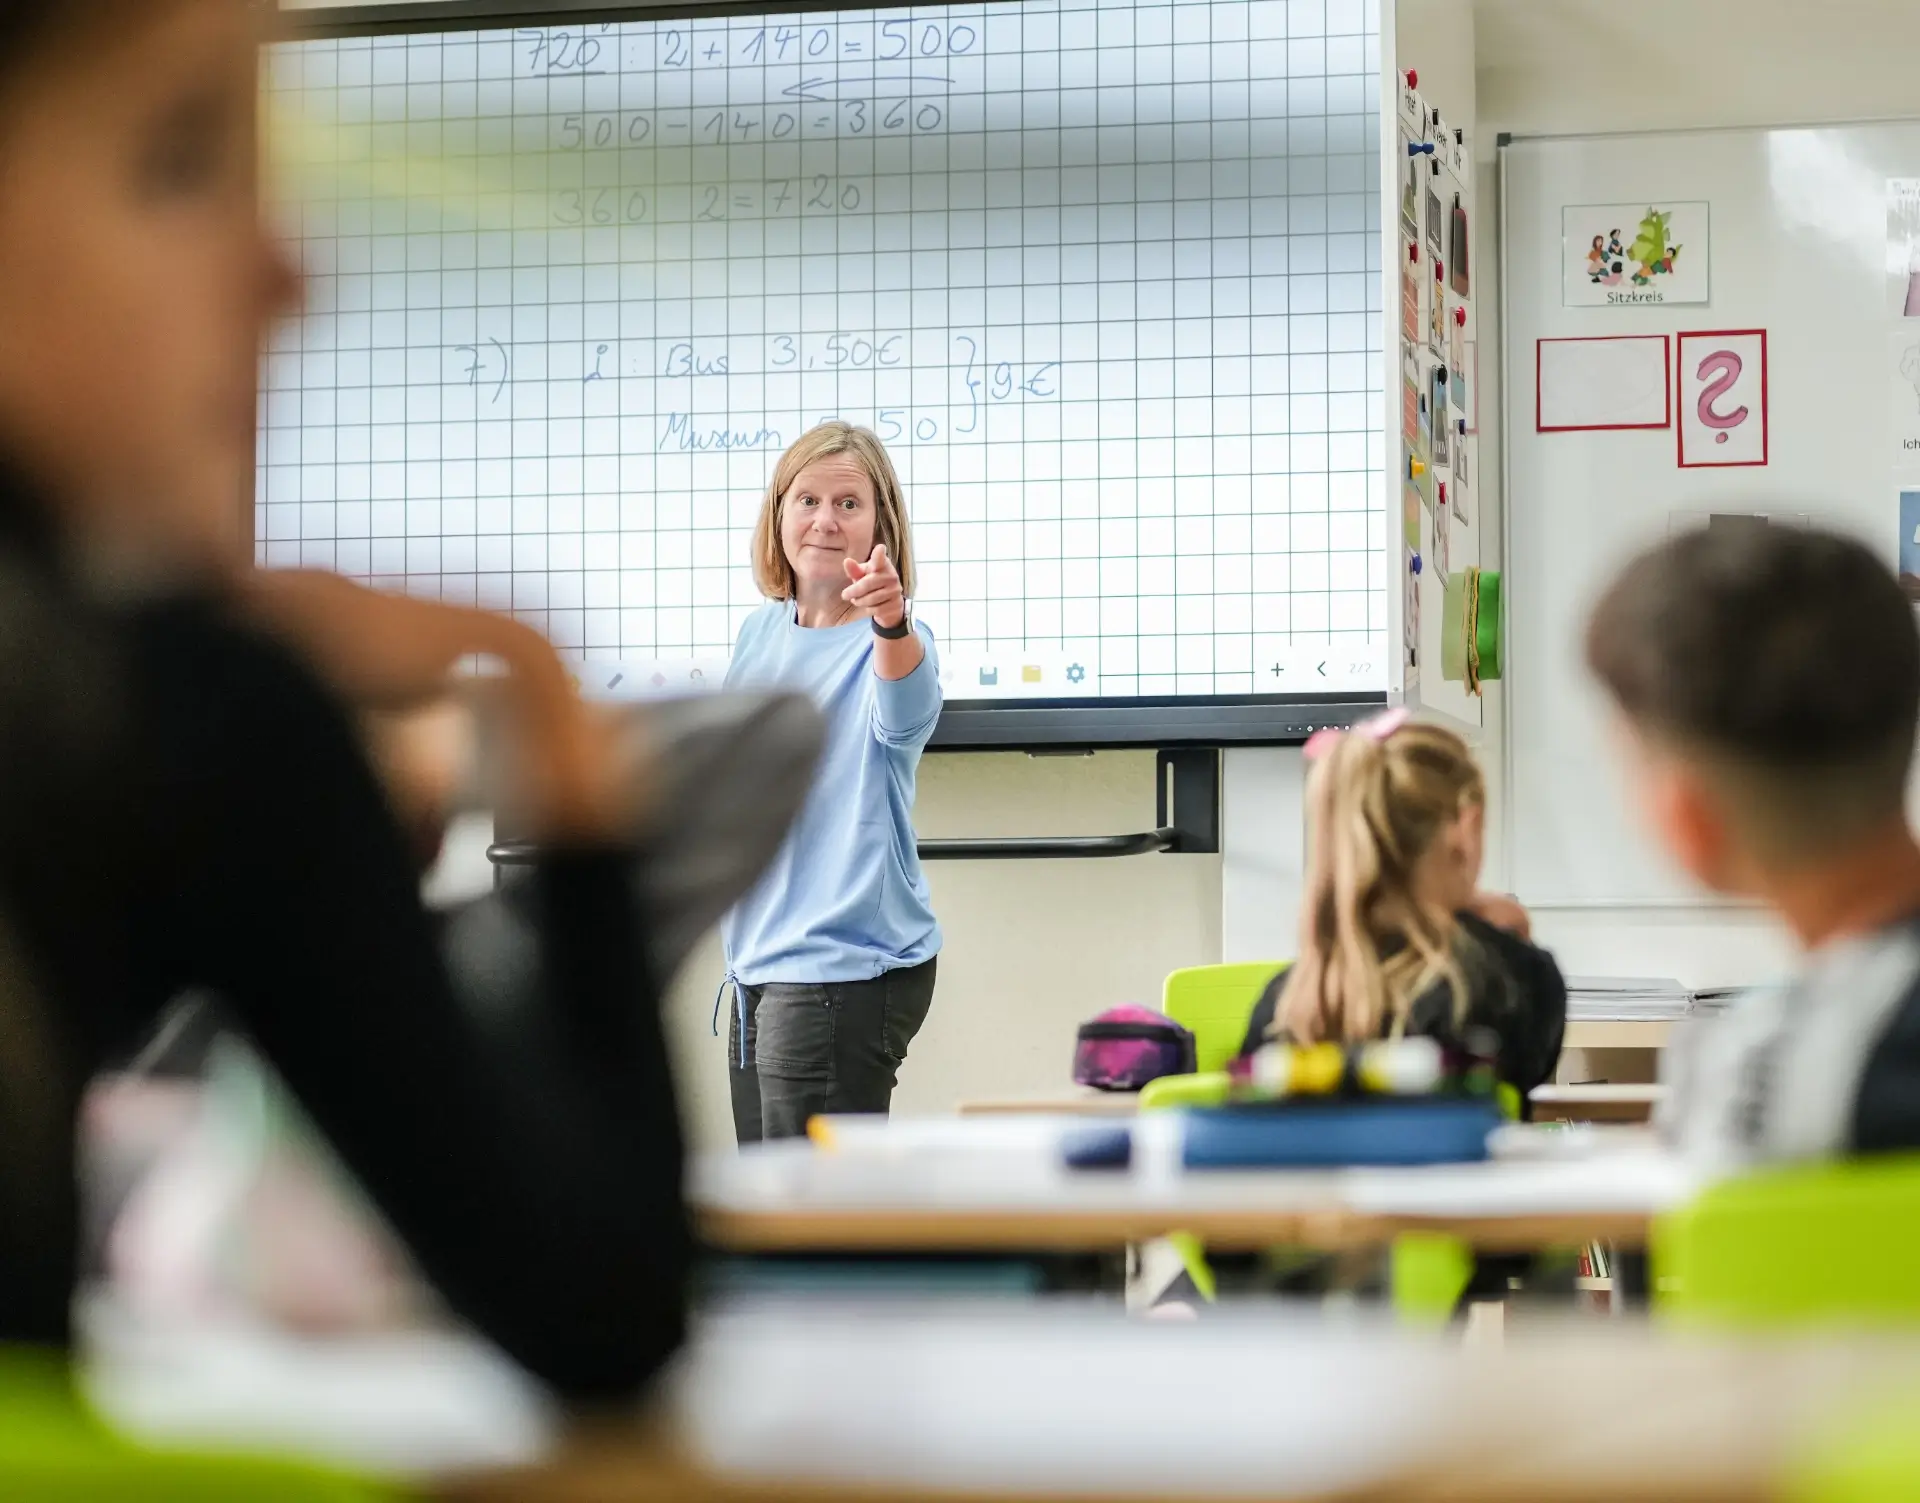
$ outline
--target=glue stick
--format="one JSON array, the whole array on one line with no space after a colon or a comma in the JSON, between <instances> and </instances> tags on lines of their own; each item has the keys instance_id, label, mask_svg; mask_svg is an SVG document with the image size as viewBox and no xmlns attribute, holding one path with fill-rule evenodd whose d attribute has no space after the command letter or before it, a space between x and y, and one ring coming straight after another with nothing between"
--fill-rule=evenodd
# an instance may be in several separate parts
<instances>
[{"instance_id":1,"label":"glue stick","mask_svg":"<svg viewBox=\"0 0 1920 1503\"><path fill-rule=\"evenodd\" d=\"M1255 1094L1275 1098L1296 1095L1327 1095L1338 1091L1346 1070L1345 1052L1339 1044L1327 1043L1303 1046L1272 1042L1258 1050L1248 1063L1246 1084Z\"/></svg>"},{"instance_id":2,"label":"glue stick","mask_svg":"<svg viewBox=\"0 0 1920 1503\"><path fill-rule=\"evenodd\" d=\"M1308 1095L1334 1095L1350 1081L1365 1093L1397 1096L1426 1094L1438 1088L1447 1073L1444 1054L1437 1042L1424 1036L1364 1044L1351 1049L1333 1043L1299 1046L1282 1043L1267 1044L1234 1070L1237 1085L1248 1095L1269 1099Z\"/></svg>"}]
</instances>

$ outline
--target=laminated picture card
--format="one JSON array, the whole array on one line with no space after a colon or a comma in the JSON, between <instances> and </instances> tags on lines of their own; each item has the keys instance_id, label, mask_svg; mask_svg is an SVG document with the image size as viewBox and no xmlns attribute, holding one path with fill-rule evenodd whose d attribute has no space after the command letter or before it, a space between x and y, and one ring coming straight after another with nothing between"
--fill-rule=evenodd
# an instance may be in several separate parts
<instances>
[{"instance_id":1,"label":"laminated picture card","mask_svg":"<svg viewBox=\"0 0 1920 1503\"><path fill-rule=\"evenodd\" d=\"M1625 307L1707 303L1710 299L1710 205L1703 201L1670 201L1653 203L1566 206L1562 211L1563 305L1571 307Z\"/></svg>"}]
</instances>

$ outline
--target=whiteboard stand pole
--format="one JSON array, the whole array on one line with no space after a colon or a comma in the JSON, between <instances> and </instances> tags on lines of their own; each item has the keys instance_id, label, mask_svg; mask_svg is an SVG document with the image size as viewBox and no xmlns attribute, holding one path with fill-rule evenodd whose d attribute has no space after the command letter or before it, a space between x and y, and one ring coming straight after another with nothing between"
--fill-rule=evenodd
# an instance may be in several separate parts
<instances>
[{"instance_id":1,"label":"whiteboard stand pole","mask_svg":"<svg viewBox=\"0 0 1920 1503\"><path fill-rule=\"evenodd\" d=\"M1497 394L1490 410L1498 414L1499 434L1500 558L1503 625L1512 619L1511 600L1515 584L1512 571L1510 513L1515 502L1511 491L1510 434L1507 403L1510 360L1507 163L1511 135L1502 131L1496 138L1497 190L1499 194L1497 244L1499 328ZM1501 794L1505 804L1500 822L1504 872L1510 882L1515 871L1515 821L1512 817L1515 769L1512 748L1511 719L1514 672L1513 642L1510 632L1502 646L1503 696L1498 754L1501 770Z\"/></svg>"},{"instance_id":2,"label":"whiteboard stand pole","mask_svg":"<svg viewBox=\"0 0 1920 1503\"><path fill-rule=\"evenodd\" d=\"M1386 553L1386 610L1389 653L1388 704L1398 707L1409 704L1404 601L1406 564L1399 513L1398 453L1401 347L1399 320L1401 278L1398 204L1400 176L1399 137L1401 73L1397 50L1396 0L1379 0L1379 24L1381 149L1379 153L1380 199L1382 389L1376 394L1382 409L1386 482L1378 543Z\"/></svg>"}]
</instances>

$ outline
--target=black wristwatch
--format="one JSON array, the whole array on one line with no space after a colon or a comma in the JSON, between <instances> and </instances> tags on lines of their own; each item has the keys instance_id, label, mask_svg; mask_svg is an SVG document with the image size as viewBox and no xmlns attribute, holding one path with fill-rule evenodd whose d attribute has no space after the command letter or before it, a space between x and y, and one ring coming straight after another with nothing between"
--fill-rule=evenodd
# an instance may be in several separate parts
<instances>
[{"instance_id":1,"label":"black wristwatch","mask_svg":"<svg viewBox=\"0 0 1920 1503\"><path fill-rule=\"evenodd\" d=\"M875 617L872 622L872 628L875 635L883 639L896 640L905 638L912 633L912 621L910 612L904 611L901 620L893 627L882 626Z\"/></svg>"}]
</instances>

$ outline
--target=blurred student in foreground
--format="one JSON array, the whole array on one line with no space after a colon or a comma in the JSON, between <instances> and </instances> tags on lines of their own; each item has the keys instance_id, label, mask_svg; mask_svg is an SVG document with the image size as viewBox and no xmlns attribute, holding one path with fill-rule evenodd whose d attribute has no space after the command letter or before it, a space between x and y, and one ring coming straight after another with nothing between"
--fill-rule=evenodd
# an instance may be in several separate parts
<instances>
[{"instance_id":1,"label":"blurred student in foreground","mask_svg":"<svg viewBox=\"0 0 1920 1503\"><path fill-rule=\"evenodd\" d=\"M1631 562L1598 603L1587 633L1587 660L1616 705L1636 791L1668 853L1710 890L1760 900L1781 916L1807 954L1803 972L1788 990L1753 994L1726 1015L1684 1032L1664 1054L1669 1086L1660 1121L1669 1138L1704 1157L1734 1163L1920 1147L1920 852L1905 816L1905 795L1920 710L1920 642L1912 609L1891 572L1861 543L1824 532L1766 526L1693 531L1655 547Z\"/></svg>"},{"instance_id":2,"label":"blurred student in foreground","mask_svg":"<svg viewBox=\"0 0 1920 1503\"><path fill-rule=\"evenodd\" d=\"M659 979L634 916L629 851L637 777L535 633L484 613L371 595L335 578L254 574L236 546L251 476L257 357L271 321L294 305L295 275L261 226L256 108L262 7L239 0L0 0L0 1142L0 1340L66 1344L75 1256L73 1114L80 1083L184 988L215 991L304 1103L450 1304L546 1381L574 1399L619 1395L643 1384L680 1340L689 1243L679 1199L682 1147L657 1010ZM465 653L503 662L529 824L546 852L535 905L543 1007L507 1048L460 1005L419 899L415 855L349 711L431 699Z\"/></svg>"}]
</instances>

